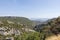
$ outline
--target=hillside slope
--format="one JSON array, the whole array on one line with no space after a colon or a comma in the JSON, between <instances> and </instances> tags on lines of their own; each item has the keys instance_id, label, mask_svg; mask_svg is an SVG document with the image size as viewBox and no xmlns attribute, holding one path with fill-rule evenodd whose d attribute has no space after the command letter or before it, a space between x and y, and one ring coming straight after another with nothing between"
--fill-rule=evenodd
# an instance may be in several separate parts
<instances>
[{"instance_id":1,"label":"hillside slope","mask_svg":"<svg viewBox=\"0 0 60 40\"><path fill-rule=\"evenodd\" d=\"M8 20L11 21L15 22L19 22L23 24L26 24L31 23L31 19L30 21L29 19L24 17L20 17L8 16L3 16L5 17L0 17L0 21Z\"/></svg>"},{"instance_id":2,"label":"hillside slope","mask_svg":"<svg viewBox=\"0 0 60 40\"><path fill-rule=\"evenodd\" d=\"M50 36L55 35L56 35L60 34L60 17L56 18L54 18L50 20L45 23L38 25L35 26L34 29L39 32L44 34L43 37L44 35L44 39ZM54 37L55 36L53 36L53 37ZM52 40L52 39L51 38L51 40Z\"/></svg>"},{"instance_id":3,"label":"hillside slope","mask_svg":"<svg viewBox=\"0 0 60 40\"><path fill-rule=\"evenodd\" d=\"M33 24L33 22L27 18L23 17L19 17L11 16L3 16L5 17L0 17L0 23L4 23L8 22L11 23L24 25L31 28Z\"/></svg>"}]
</instances>

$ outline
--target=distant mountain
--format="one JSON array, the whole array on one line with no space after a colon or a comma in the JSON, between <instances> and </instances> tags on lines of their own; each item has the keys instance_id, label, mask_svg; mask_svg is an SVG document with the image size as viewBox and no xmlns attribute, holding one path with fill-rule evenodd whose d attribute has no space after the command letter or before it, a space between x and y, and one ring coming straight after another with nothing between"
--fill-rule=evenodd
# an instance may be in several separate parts
<instances>
[{"instance_id":1,"label":"distant mountain","mask_svg":"<svg viewBox=\"0 0 60 40\"><path fill-rule=\"evenodd\" d=\"M44 23L49 19L47 18L32 18L29 20L32 20L35 25L38 25Z\"/></svg>"},{"instance_id":2,"label":"distant mountain","mask_svg":"<svg viewBox=\"0 0 60 40\"><path fill-rule=\"evenodd\" d=\"M36 21L38 21L43 22L48 20L48 18L31 18L31 20Z\"/></svg>"}]
</instances>

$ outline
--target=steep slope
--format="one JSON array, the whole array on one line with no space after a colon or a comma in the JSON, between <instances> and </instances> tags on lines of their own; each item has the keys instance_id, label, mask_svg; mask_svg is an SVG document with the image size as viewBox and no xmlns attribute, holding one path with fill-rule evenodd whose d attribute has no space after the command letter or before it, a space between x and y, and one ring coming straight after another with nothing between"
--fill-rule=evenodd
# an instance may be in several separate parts
<instances>
[{"instance_id":1,"label":"steep slope","mask_svg":"<svg viewBox=\"0 0 60 40\"><path fill-rule=\"evenodd\" d=\"M50 20L49 20L45 23L38 25L36 25L34 29L39 32L42 33L44 33L43 37L44 35L44 38L50 37L48 36L56 35L56 37L59 33L60 35L60 17L56 18L54 18Z\"/></svg>"},{"instance_id":2,"label":"steep slope","mask_svg":"<svg viewBox=\"0 0 60 40\"><path fill-rule=\"evenodd\" d=\"M60 30L60 17L57 18L51 19L52 20L48 21L45 23L38 25L37 25L34 27L38 30L36 31L41 30L39 31L43 30L47 30L45 31L50 30L52 33L53 31L60 32L59 28Z\"/></svg>"}]
</instances>

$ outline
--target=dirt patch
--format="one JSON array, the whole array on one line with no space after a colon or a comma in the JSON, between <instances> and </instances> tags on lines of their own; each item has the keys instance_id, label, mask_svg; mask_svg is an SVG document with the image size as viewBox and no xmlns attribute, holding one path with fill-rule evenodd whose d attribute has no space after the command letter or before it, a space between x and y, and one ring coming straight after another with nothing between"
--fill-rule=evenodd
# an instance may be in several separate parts
<instances>
[{"instance_id":1,"label":"dirt patch","mask_svg":"<svg viewBox=\"0 0 60 40\"><path fill-rule=\"evenodd\" d=\"M45 39L48 40L60 40L60 34L56 35L58 36L54 35L47 38Z\"/></svg>"}]
</instances>

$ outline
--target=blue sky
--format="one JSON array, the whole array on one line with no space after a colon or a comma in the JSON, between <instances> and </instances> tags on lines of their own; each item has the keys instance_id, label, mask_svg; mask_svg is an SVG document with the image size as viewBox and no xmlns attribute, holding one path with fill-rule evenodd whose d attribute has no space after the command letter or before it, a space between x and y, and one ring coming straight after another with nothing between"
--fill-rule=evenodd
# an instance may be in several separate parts
<instances>
[{"instance_id":1,"label":"blue sky","mask_svg":"<svg viewBox=\"0 0 60 40\"><path fill-rule=\"evenodd\" d=\"M60 0L0 0L0 16L20 16L30 18L51 18L60 16Z\"/></svg>"}]
</instances>

